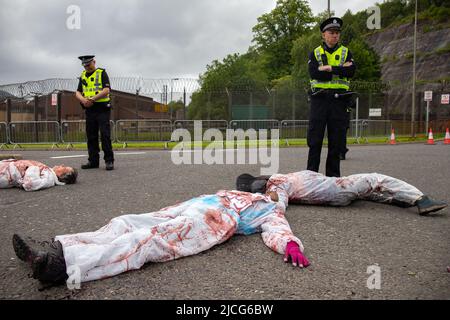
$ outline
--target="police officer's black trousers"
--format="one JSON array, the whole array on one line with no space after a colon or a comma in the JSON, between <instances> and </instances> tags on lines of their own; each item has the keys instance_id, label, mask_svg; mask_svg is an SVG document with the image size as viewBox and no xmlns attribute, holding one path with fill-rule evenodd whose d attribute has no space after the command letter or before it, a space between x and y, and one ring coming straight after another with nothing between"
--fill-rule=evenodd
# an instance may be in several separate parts
<instances>
[{"instance_id":1,"label":"police officer's black trousers","mask_svg":"<svg viewBox=\"0 0 450 320\"><path fill-rule=\"evenodd\" d=\"M311 96L311 105L309 119L309 125L307 137L307 141L309 149L307 169L313 171L318 172L320 163L320 159L325 129L327 127L328 135L328 153L326 163L326 176L340 177L340 152L344 147L344 140L346 136L346 130L349 115L347 111L347 107L348 103L347 99L336 98L331 94L322 94L321 96Z\"/></svg>"},{"instance_id":2,"label":"police officer's black trousers","mask_svg":"<svg viewBox=\"0 0 450 320\"><path fill-rule=\"evenodd\" d=\"M87 142L89 158L89 162L95 165L99 163L99 130L101 139L102 149L104 153L104 158L105 162L114 162L114 156L112 148L111 138L110 131L110 118L111 110L103 110L99 111L95 110L86 110L86 126Z\"/></svg>"}]
</instances>

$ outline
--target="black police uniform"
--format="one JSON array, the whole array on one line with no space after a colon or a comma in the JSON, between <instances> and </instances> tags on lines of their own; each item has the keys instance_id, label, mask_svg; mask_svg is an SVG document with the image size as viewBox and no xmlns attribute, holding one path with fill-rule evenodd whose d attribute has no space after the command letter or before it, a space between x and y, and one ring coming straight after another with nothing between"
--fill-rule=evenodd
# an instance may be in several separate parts
<instances>
[{"instance_id":1,"label":"black police uniform","mask_svg":"<svg viewBox=\"0 0 450 320\"><path fill-rule=\"evenodd\" d=\"M310 91L310 100L311 100L307 141L309 149L307 169L318 173L325 128L327 128L328 136L328 153L326 163L326 176L340 177L340 153L345 148L346 130L349 122L350 112L351 96L346 89L316 89ZM353 65L349 67L337 66L332 66L332 72L322 71L318 71L319 65L313 52L310 53L308 62L310 77L320 81L331 81L333 74L348 78L353 77L356 67L353 61L351 52L349 50L345 62L352 61ZM336 18L331 18L324 21L321 25L322 32L330 28L341 28L343 21L337 18L338 22L336 26ZM341 45L337 44L334 48L329 48L324 42L322 45L325 51L332 53L338 49ZM326 55L322 55L322 60L324 65L328 64Z\"/></svg>"},{"instance_id":2,"label":"black police uniform","mask_svg":"<svg viewBox=\"0 0 450 320\"><path fill-rule=\"evenodd\" d=\"M87 143L89 159L89 163L81 168L94 167L99 167L99 154L100 150L99 145L99 129L102 148L104 155L104 160L107 165L107 169L113 169L114 155L112 147L110 130L110 124L111 106L110 102L94 102L92 106L88 108L81 106L85 109L86 121L86 127ZM110 88L110 81L106 71L103 70L101 79L102 83L102 88ZM84 63L93 59L94 56L82 56L78 58ZM77 92L83 93L82 80L80 76ZM86 73L86 77L90 77L93 73Z\"/></svg>"}]
</instances>

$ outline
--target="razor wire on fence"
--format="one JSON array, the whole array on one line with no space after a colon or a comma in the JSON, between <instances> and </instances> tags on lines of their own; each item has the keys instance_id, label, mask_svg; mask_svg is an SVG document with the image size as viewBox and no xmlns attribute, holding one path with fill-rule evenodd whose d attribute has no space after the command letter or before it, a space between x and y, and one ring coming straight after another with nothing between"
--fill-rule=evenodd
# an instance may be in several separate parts
<instances>
[{"instance_id":1,"label":"razor wire on fence","mask_svg":"<svg viewBox=\"0 0 450 320\"><path fill-rule=\"evenodd\" d=\"M134 94L137 92L142 95L155 95L165 93L171 93L194 92L200 88L199 83L197 79L185 78L159 79L151 79L140 77L113 77L110 78L112 89ZM0 85L0 98L21 98L38 95L47 95L54 92L63 90L72 91L76 91L78 84L78 78L66 79L55 78L49 79L12 84Z\"/></svg>"}]
</instances>

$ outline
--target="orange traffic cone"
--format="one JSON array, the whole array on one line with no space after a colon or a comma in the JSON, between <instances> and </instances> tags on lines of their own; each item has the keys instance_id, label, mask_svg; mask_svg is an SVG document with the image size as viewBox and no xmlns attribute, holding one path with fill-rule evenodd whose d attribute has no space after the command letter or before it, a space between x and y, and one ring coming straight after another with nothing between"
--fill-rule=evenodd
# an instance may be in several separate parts
<instances>
[{"instance_id":1,"label":"orange traffic cone","mask_svg":"<svg viewBox=\"0 0 450 320\"><path fill-rule=\"evenodd\" d=\"M391 145L395 145L396 143L394 128L392 128L391 131L390 143Z\"/></svg>"},{"instance_id":2,"label":"orange traffic cone","mask_svg":"<svg viewBox=\"0 0 450 320\"><path fill-rule=\"evenodd\" d=\"M444 144L450 144L450 135L449 128L447 128L446 131L445 139L444 140Z\"/></svg>"},{"instance_id":3,"label":"orange traffic cone","mask_svg":"<svg viewBox=\"0 0 450 320\"><path fill-rule=\"evenodd\" d=\"M432 130L430 127L429 132L427 144L429 145L433 145L435 144L434 141Z\"/></svg>"}]
</instances>

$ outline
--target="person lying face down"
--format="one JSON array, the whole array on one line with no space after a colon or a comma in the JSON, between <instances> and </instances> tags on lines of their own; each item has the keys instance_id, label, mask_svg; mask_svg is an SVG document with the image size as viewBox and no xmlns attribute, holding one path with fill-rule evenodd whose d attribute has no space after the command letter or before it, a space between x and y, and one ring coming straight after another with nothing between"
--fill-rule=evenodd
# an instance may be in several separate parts
<instances>
[{"instance_id":1,"label":"person lying face down","mask_svg":"<svg viewBox=\"0 0 450 320\"><path fill-rule=\"evenodd\" d=\"M21 160L9 159L0 161L0 189L16 187L22 188L26 191L35 191L51 187L55 185L73 184L76 183L77 175L77 170L71 167L60 165L55 166L51 168L41 162L30 160Z\"/></svg>"},{"instance_id":2,"label":"person lying face down","mask_svg":"<svg viewBox=\"0 0 450 320\"><path fill-rule=\"evenodd\" d=\"M306 170L298 172L255 177L249 174L243 174L237 177L236 184L238 190L257 193L276 192L282 198L288 199L289 203L296 203L338 206L345 206L358 199L392 204L404 207L417 206L420 215L427 215L447 207L445 202L431 199L415 187L401 180L383 174L373 173L356 174L345 177L329 177L313 171Z\"/></svg>"},{"instance_id":3,"label":"person lying face down","mask_svg":"<svg viewBox=\"0 0 450 320\"><path fill-rule=\"evenodd\" d=\"M216 194L199 196L178 204L151 213L123 215L112 219L108 224L96 231L74 234L56 236L51 244L42 246L36 245L36 241L14 234L12 241L16 255L32 268L34 278L46 283L61 283L68 279L69 270L78 270L81 277L80 282L95 280L113 276L130 270L134 270L149 262L164 262L199 253L224 242L235 234L247 235L261 232L264 243L277 253L283 254L285 262L292 261L293 266L308 267L309 261L303 254L304 248L300 239L294 236L284 215L287 203L279 201L276 191L266 195L232 190L220 190Z\"/></svg>"}]
</instances>

